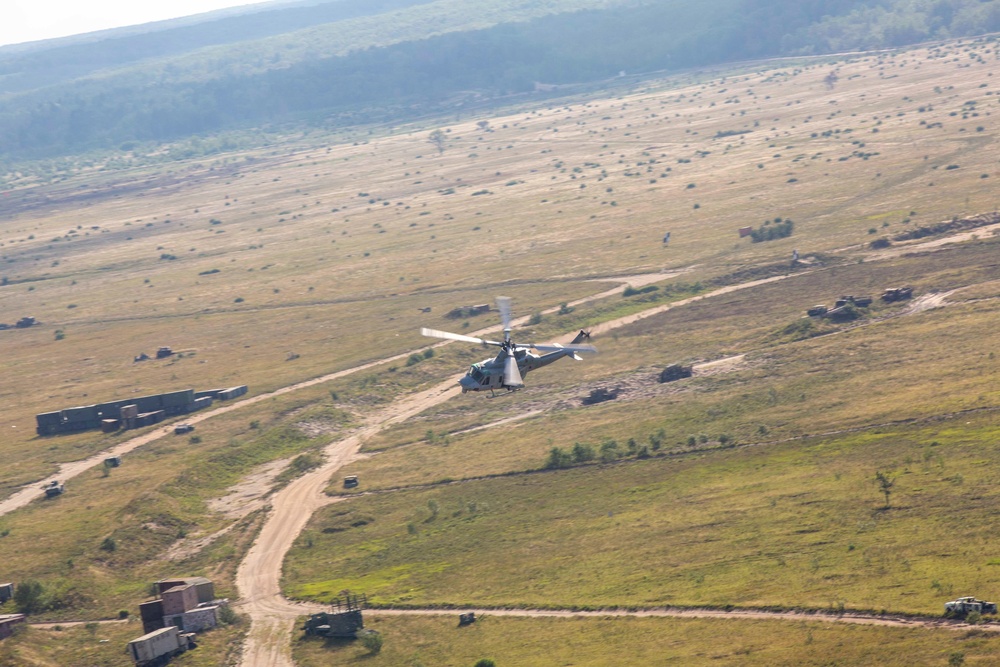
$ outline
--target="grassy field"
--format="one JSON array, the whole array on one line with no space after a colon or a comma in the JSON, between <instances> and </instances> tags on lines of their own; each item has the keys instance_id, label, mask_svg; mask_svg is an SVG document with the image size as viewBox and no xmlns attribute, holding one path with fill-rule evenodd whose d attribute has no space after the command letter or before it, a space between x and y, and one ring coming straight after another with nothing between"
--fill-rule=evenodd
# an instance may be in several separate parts
<instances>
[{"instance_id":1,"label":"grassy field","mask_svg":"<svg viewBox=\"0 0 1000 667\"><path fill-rule=\"evenodd\" d=\"M20 626L14 636L0 643L0 667L20 667L24 665L76 665L92 667L131 667L134 662L123 647L131 640L143 635L141 622L134 620L124 623L94 623L45 629ZM213 630L199 635L197 648L172 660L170 664L182 667L204 667L217 666L233 656L239 645L239 627L234 625Z\"/></svg>"},{"instance_id":2,"label":"grassy field","mask_svg":"<svg viewBox=\"0 0 1000 667\"><path fill-rule=\"evenodd\" d=\"M944 630L850 626L805 622L752 621L729 619L660 619L644 618L586 619L506 618L485 616L474 625L458 629L456 618L396 618L370 617L365 624L383 634L384 642L380 654L371 655L357 643L329 643L311 638L297 638L293 644L296 663L302 667L361 663L370 665L468 667L487 657L501 667L539 666L601 667L613 664L686 665L901 665L948 665L952 655L960 654L966 665L988 665L994 660L998 639L990 633L974 630L962 633Z\"/></svg>"},{"instance_id":3,"label":"grassy field","mask_svg":"<svg viewBox=\"0 0 1000 667\"><path fill-rule=\"evenodd\" d=\"M770 442L784 438L911 420L997 405L995 346L989 341L998 303L990 299L996 288L992 281L981 282L994 266L996 243L992 241L894 261L845 265L678 308L595 339L601 352L582 364L563 363L533 374L531 391L491 401L467 395L385 431L365 445L376 456L351 465L349 473L359 474L371 489L539 468L552 446L570 450L578 441L596 447L609 438L624 446L629 438L648 446L650 436L662 432L663 451L688 451L690 437L717 442L721 435L740 443ZM831 300L830 295L873 293L921 272L919 291L950 292L945 307L907 314L909 305L874 303L868 316L846 325L823 325L803 317L804 305ZM667 363L722 358L736 354L748 355L734 366L671 384L658 384L657 374ZM582 376L588 384L621 388L618 400L591 406L581 405L588 392L572 385L571 378ZM480 431L470 429L520 415L528 418ZM816 337L823 331L840 333Z\"/></svg>"},{"instance_id":4,"label":"grassy field","mask_svg":"<svg viewBox=\"0 0 1000 667\"><path fill-rule=\"evenodd\" d=\"M343 590L364 591L377 604L592 608L666 605L825 608L939 614L947 596L997 588L1000 581L993 554L999 546L986 509L996 503L997 414L993 412L920 426L885 428L834 437L586 466L366 496L319 511L285 564L286 589L292 596L327 601ZM894 480L888 509L876 481L877 470Z\"/></svg>"},{"instance_id":5,"label":"grassy field","mask_svg":"<svg viewBox=\"0 0 1000 667\"><path fill-rule=\"evenodd\" d=\"M998 117L992 75L1000 69L993 42L980 41L806 65L678 77L601 95L440 123L449 138L440 155L426 137L439 123L376 132L357 142L335 143L317 135L263 151L145 170L98 170L5 194L0 227L0 320L36 315L41 326L0 332L1 495L119 442L125 435L34 436L35 412L167 390L248 384L253 395L392 355L427 349L420 326L467 332L496 324L495 315L449 320L448 310L508 294L521 317L608 290L616 277L663 272L656 292L594 301L519 330L521 339L548 340L617 316L784 272L794 248L809 262L780 281L695 302L594 337L601 353L580 364L561 362L531 374L526 391L493 400L468 394L384 431L365 446L371 458L350 466L366 490L537 470L553 449L616 441L619 462L361 497L319 513L285 568L290 594L324 600L347 586L386 604L524 604L535 606L714 604L846 607L936 613L948 594L987 594L997 583L991 560L995 409L996 241L990 237L941 251L880 256L868 242L934 222L996 208ZM412 366L403 359L235 411L199 424L193 438L167 438L139 449L107 477L96 469L70 482L66 496L0 517L0 556L6 578L43 581L55 602L45 618L108 618L143 601L150 581L169 575L211 575L224 595L261 516L227 517L208 504L264 465L311 455L394 398L463 372L484 350L452 343ZM876 304L860 327L810 323L803 310L847 293L872 295L897 284L913 284L918 297L948 291L943 307L904 315L908 306ZM654 381L665 364L744 355L743 360L668 386ZM753 245L736 230L793 218L793 236ZM883 641L861 629L838 629L831 638L871 651ZM617 400L583 409L579 400L596 387L622 387ZM132 356L164 344L183 353L168 360L133 363ZM897 476L888 511L873 480L877 469ZM651 458L637 461L628 440L651 447ZM203 549L194 541L236 526ZM526 415L524 419L480 431L471 428ZM823 81L834 67L841 78L832 90ZM600 665L600 647L578 657ZM187 556L169 561L165 554L187 545Z\"/></svg>"}]
</instances>

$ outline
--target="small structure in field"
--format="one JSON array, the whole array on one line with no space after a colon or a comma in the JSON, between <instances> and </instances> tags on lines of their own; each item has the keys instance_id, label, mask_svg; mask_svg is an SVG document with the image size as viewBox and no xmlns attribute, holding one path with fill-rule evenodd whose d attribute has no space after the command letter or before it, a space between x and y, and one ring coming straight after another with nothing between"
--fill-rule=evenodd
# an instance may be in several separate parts
<instances>
[{"instance_id":1,"label":"small structure in field","mask_svg":"<svg viewBox=\"0 0 1000 667\"><path fill-rule=\"evenodd\" d=\"M5 614L0 616L0 639L3 639L13 634L15 625L25 621L25 614Z\"/></svg>"}]
</instances>

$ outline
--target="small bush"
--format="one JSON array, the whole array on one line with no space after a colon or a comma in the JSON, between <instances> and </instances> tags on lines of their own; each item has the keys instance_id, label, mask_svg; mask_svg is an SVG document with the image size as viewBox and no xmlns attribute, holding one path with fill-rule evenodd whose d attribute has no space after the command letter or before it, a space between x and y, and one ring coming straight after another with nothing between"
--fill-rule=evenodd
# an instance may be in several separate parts
<instances>
[{"instance_id":1,"label":"small bush","mask_svg":"<svg viewBox=\"0 0 1000 667\"><path fill-rule=\"evenodd\" d=\"M780 218L774 224L766 223L761 227L751 231L751 241L755 243L788 237L793 233L794 228L794 224L792 220L788 219L781 221Z\"/></svg>"},{"instance_id":2,"label":"small bush","mask_svg":"<svg viewBox=\"0 0 1000 667\"><path fill-rule=\"evenodd\" d=\"M381 650L383 646L384 640L381 634L375 631L369 631L362 635L360 638L362 645L368 650L369 654L374 655L378 654Z\"/></svg>"},{"instance_id":3,"label":"small bush","mask_svg":"<svg viewBox=\"0 0 1000 667\"><path fill-rule=\"evenodd\" d=\"M593 460L596 456L595 452L592 446L582 443L575 443L573 447L572 454L573 461L576 463L584 463Z\"/></svg>"},{"instance_id":4,"label":"small bush","mask_svg":"<svg viewBox=\"0 0 1000 667\"><path fill-rule=\"evenodd\" d=\"M572 463L573 459L571 454L558 447L553 447L550 451L544 467L547 469L556 469L569 467Z\"/></svg>"},{"instance_id":5,"label":"small bush","mask_svg":"<svg viewBox=\"0 0 1000 667\"><path fill-rule=\"evenodd\" d=\"M223 605L218 610L218 621L224 625L231 625L238 622L239 618L234 609L229 605Z\"/></svg>"}]
</instances>

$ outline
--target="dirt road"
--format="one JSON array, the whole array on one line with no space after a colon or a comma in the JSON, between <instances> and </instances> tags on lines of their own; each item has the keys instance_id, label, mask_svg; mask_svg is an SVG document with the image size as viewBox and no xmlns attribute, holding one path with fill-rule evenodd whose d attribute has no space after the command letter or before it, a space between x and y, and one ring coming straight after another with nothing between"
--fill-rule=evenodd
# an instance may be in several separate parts
<instances>
[{"instance_id":1,"label":"dirt road","mask_svg":"<svg viewBox=\"0 0 1000 667\"><path fill-rule=\"evenodd\" d=\"M322 493L331 475L357 455L363 442L384 427L404 420L457 395L461 391L453 379L412 396L402 398L369 419L366 425L345 439L332 443L325 451L329 459L323 466L294 481L271 500L271 512L260 535L242 563L237 574L237 585L240 592L242 610L250 616L252 625L245 644L241 663L242 667L293 667L290 650L290 621L288 617L309 613L309 607L292 604L281 597L280 588L281 567L285 556L314 511L333 501ZM603 333L692 302L784 279L787 275L722 288L706 294L653 308L598 325L592 330ZM473 336L484 335L477 331Z\"/></svg>"},{"instance_id":2,"label":"dirt road","mask_svg":"<svg viewBox=\"0 0 1000 667\"><path fill-rule=\"evenodd\" d=\"M461 389L451 379L426 390L400 400L370 418L365 425L349 437L331 444L325 450L327 460L323 466L297 479L272 498L272 509L262 530L237 572L237 582L242 610L251 617L251 629L245 645L241 664L245 666L274 667L293 667L290 651L291 623L295 616L308 613L308 609L285 601L280 594L281 566L285 555L313 513L320 508L335 501L323 493L331 475L357 455L363 442L381 429L404 420L430 407L458 395Z\"/></svg>"},{"instance_id":3,"label":"dirt road","mask_svg":"<svg viewBox=\"0 0 1000 667\"><path fill-rule=\"evenodd\" d=\"M66 481L92 468L103 464L105 457L124 455L140 447L172 433L173 425L161 427L128 440L86 459L62 464L54 475L25 487L0 502L0 517L28 504L43 495L42 487L52 481ZM253 405L264 400L334 380L384 364L407 359L416 351L411 350L284 387L272 392L261 394L190 416L185 421L193 426L211 418ZM679 271L594 279L594 282L619 283L617 287L574 301L571 305L578 305L617 294L627 285L638 286L666 280L683 272ZM500 329L499 324L467 334L478 337ZM530 317L526 316L515 320L511 323L515 326L523 325ZM432 347L447 345L451 341L442 341ZM559 308L552 308L542 312L555 313Z\"/></svg>"}]
</instances>

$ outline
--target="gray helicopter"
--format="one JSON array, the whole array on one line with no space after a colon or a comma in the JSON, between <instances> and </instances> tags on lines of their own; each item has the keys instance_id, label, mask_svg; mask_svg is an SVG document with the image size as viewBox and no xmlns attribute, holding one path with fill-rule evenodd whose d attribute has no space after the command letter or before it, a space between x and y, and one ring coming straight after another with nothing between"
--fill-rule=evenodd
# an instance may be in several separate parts
<instances>
[{"instance_id":1,"label":"gray helicopter","mask_svg":"<svg viewBox=\"0 0 1000 667\"><path fill-rule=\"evenodd\" d=\"M494 396L497 389L516 391L524 386L523 377L529 372L565 357L582 360L577 352L597 352L596 348L588 344L578 344L589 337L589 333L581 331L570 345L562 345L557 343L543 344L517 344L511 340L511 298L498 296L496 300L503 324L504 342L491 341L464 335L426 328L421 328L421 334L425 336L499 347L500 351L496 356L472 365L468 373L459 380L463 392L489 390ZM548 353L540 355L532 354L531 349Z\"/></svg>"}]
</instances>

